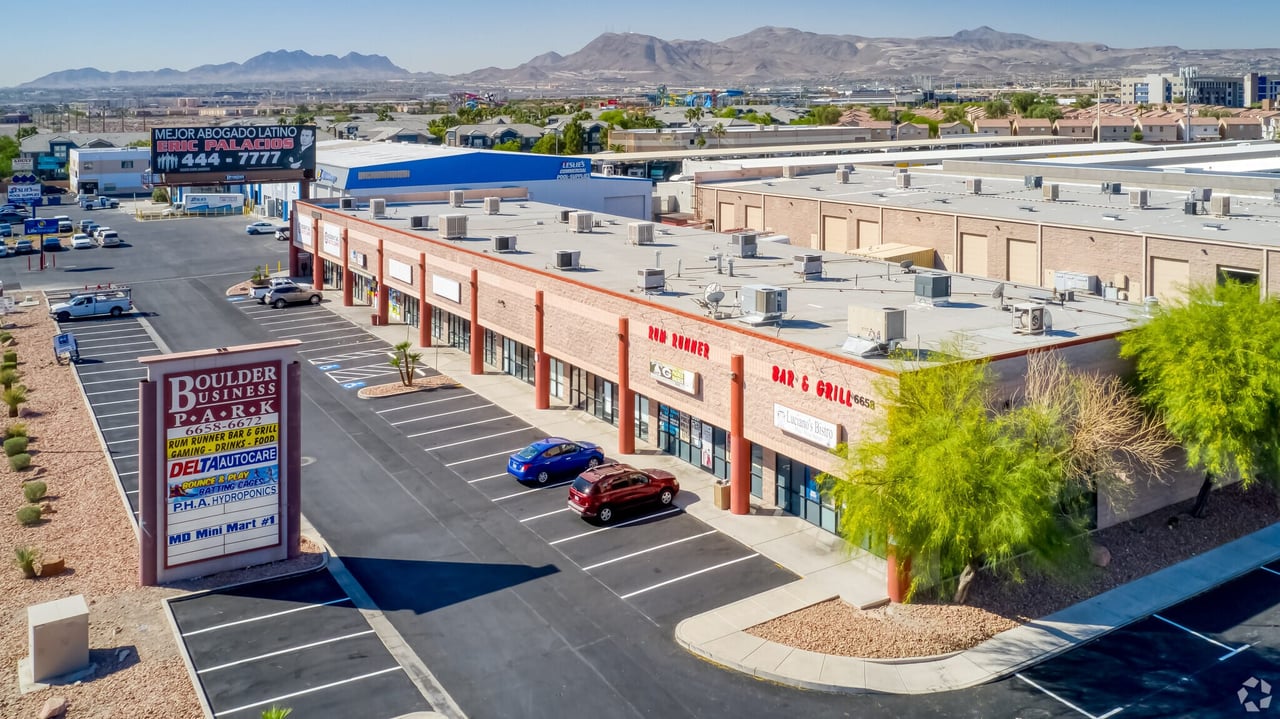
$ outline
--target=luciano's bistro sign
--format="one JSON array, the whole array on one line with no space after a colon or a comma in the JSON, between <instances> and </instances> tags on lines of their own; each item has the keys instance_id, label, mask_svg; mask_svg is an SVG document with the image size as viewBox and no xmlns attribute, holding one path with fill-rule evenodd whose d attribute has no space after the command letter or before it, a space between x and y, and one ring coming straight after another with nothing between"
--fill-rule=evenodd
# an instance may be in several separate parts
<instances>
[{"instance_id":1,"label":"luciano's bistro sign","mask_svg":"<svg viewBox=\"0 0 1280 719\"><path fill-rule=\"evenodd\" d=\"M839 442L839 427L835 424L789 408L779 404L774 404L774 423L776 427L786 433L825 447L833 450Z\"/></svg>"}]
</instances>

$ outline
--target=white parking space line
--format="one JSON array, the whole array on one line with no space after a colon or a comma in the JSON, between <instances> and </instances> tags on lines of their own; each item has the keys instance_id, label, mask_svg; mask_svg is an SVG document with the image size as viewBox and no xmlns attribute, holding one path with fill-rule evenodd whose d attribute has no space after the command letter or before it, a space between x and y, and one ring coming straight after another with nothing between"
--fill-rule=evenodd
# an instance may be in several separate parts
<instances>
[{"instance_id":1,"label":"white parking space line","mask_svg":"<svg viewBox=\"0 0 1280 719\"><path fill-rule=\"evenodd\" d=\"M275 336L282 338L295 338L323 334L328 334L347 330L343 327L330 327L332 328L316 331L299 333L279 334Z\"/></svg>"},{"instance_id":2,"label":"white parking space line","mask_svg":"<svg viewBox=\"0 0 1280 719\"><path fill-rule=\"evenodd\" d=\"M474 426L478 425L502 420L508 418L515 417L509 413L501 416L489 419L442 428L421 433L417 436L421 436ZM496 434L479 438L485 439L502 435Z\"/></svg>"},{"instance_id":3,"label":"white parking space line","mask_svg":"<svg viewBox=\"0 0 1280 719\"><path fill-rule=\"evenodd\" d=\"M110 457L113 461L134 458L140 456L136 453L133 454L123 455L111 455Z\"/></svg>"},{"instance_id":4,"label":"white parking space line","mask_svg":"<svg viewBox=\"0 0 1280 719\"><path fill-rule=\"evenodd\" d=\"M101 427L102 432L110 431L114 431L124 429L136 429L138 426L138 424L133 424L129 425L124 425L116 427Z\"/></svg>"},{"instance_id":5,"label":"white parking space line","mask_svg":"<svg viewBox=\"0 0 1280 719\"><path fill-rule=\"evenodd\" d=\"M386 346L384 341L361 331L349 336L353 338L363 336L370 337L370 339L326 347L301 350L297 353L336 351L343 347L353 347L358 345L375 343ZM327 357L322 360L308 360L314 363L320 364L332 362L338 362L348 359L357 359L366 355L362 353L374 350L361 350ZM384 349L378 349L377 352L382 353Z\"/></svg>"},{"instance_id":6,"label":"white parking space line","mask_svg":"<svg viewBox=\"0 0 1280 719\"><path fill-rule=\"evenodd\" d=\"M594 569L663 549L676 545L718 533L718 530L713 529L702 533L676 540L635 552L619 557L580 568L584 571L590 571ZM567 507L561 511L569 511Z\"/></svg>"},{"instance_id":7,"label":"white parking space line","mask_svg":"<svg viewBox=\"0 0 1280 719\"><path fill-rule=\"evenodd\" d=\"M528 427L522 427L514 430L471 438L456 442L424 448L426 452L435 451L478 441L488 440L493 438L521 432L526 431ZM425 434L429 434L432 432L425 432L414 436L421 436Z\"/></svg>"},{"instance_id":8,"label":"white parking space line","mask_svg":"<svg viewBox=\"0 0 1280 719\"><path fill-rule=\"evenodd\" d=\"M674 583L697 576L747 560L760 556L758 552L749 555L725 562L709 567L678 577L672 578L646 588L634 591L624 595L620 595L620 598L625 600Z\"/></svg>"},{"instance_id":9,"label":"white parking space line","mask_svg":"<svg viewBox=\"0 0 1280 719\"><path fill-rule=\"evenodd\" d=\"M94 364L105 365L115 364L132 363L137 364L137 357L132 359L98 362ZM100 374L97 372L93 373L82 373L85 374ZM128 371L126 370L111 370L114 371ZM127 354L126 352L121 354Z\"/></svg>"},{"instance_id":10,"label":"white parking space line","mask_svg":"<svg viewBox=\"0 0 1280 719\"><path fill-rule=\"evenodd\" d=\"M83 370L79 372L80 376L89 376L112 373L144 371L146 370L141 367L137 367L133 368L127 368L111 370L105 370L92 372L84 371Z\"/></svg>"},{"instance_id":11,"label":"white parking space line","mask_svg":"<svg viewBox=\"0 0 1280 719\"><path fill-rule=\"evenodd\" d=\"M114 404L131 403L136 403L137 399L128 399L124 400L119 400L104 402L91 402L92 406L96 408ZM113 415L103 415L100 417L117 416L123 416L126 414L137 414L136 410L135 412L124 413ZM131 390L114 390L96 394L103 394L112 392L129 391L133 391Z\"/></svg>"},{"instance_id":12,"label":"white parking space line","mask_svg":"<svg viewBox=\"0 0 1280 719\"><path fill-rule=\"evenodd\" d=\"M457 461L445 464L446 467L450 467L499 456L509 455L523 448L521 447L514 448L503 451L462 460Z\"/></svg>"},{"instance_id":13,"label":"white parking space line","mask_svg":"<svg viewBox=\"0 0 1280 719\"><path fill-rule=\"evenodd\" d=\"M493 407L494 405L490 403L486 403L475 407L467 408L420 417L407 420L402 420L394 423L390 423L393 427L413 422L447 416ZM407 436L411 438L421 435L414 434Z\"/></svg>"},{"instance_id":14,"label":"white parking space line","mask_svg":"<svg viewBox=\"0 0 1280 719\"><path fill-rule=\"evenodd\" d=\"M108 380L102 380L87 382L82 382L82 386L88 386L102 384L117 384L123 381L140 380L144 379L143 375L138 377L125 377ZM118 391L137 391L137 387L135 386L127 390L114 390L111 392ZM86 393L91 395L104 394L108 391L100 391L102 392Z\"/></svg>"},{"instance_id":15,"label":"white parking space line","mask_svg":"<svg viewBox=\"0 0 1280 719\"><path fill-rule=\"evenodd\" d=\"M509 499L541 491L566 486L572 483L573 480L568 480L557 483L550 484L528 489L510 494L494 498L491 501L495 503Z\"/></svg>"},{"instance_id":16,"label":"white parking space line","mask_svg":"<svg viewBox=\"0 0 1280 719\"><path fill-rule=\"evenodd\" d=\"M392 667L343 680L276 697L263 701L239 707L216 713L215 717L221 717L246 710L253 709L311 693L396 671L402 671L401 666L397 665Z\"/></svg>"},{"instance_id":17,"label":"white parking space line","mask_svg":"<svg viewBox=\"0 0 1280 719\"><path fill-rule=\"evenodd\" d=\"M542 518L570 511L568 507L563 508L519 520L522 523L533 521Z\"/></svg>"},{"instance_id":18,"label":"white parking space line","mask_svg":"<svg viewBox=\"0 0 1280 719\"><path fill-rule=\"evenodd\" d=\"M332 327L332 321L326 318L313 318L305 320L303 324L297 324L287 327L268 327L267 329L274 333L280 334L284 332L292 332L299 330L315 327L328 327L332 330L343 329L340 327Z\"/></svg>"},{"instance_id":19,"label":"white parking space line","mask_svg":"<svg viewBox=\"0 0 1280 719\"><path fill-rule=\"evenodd\" d=\"M1259 568L1267 572L1280 576L1280 571L1277 571L1265 566L1259 567Z\"/></svg>"},{"instance_id":20,"label":"white parking space line","mask_svg":"<svg viewBox=\"0 0 1280 719\"><path fill-rule=\"evenodd\" d=\"M105 334L115 335L117 336L124 333L141 331L139 327L133 327L131 328L120 328L92 331L76 331L71 333L76 334L77 340L84 336L91 336Z\"/></svg>"},{"instance_id":21,"label":"white parking space line","mask_svg":"<svg viewBox=\"0 0 1280 719\"><path fill-rule=\"evenodd\" d=\"M140 473L136 470L135 470L133 471L122 472L118 473L121 477L133 475Z\"/></svg>"},{"instance_id":22,"label":"white parking space line","mask_svg":"<svg viewBox=\"0 0 1280 719\"><path fill-rule=\"evenodd\" d=\"M308 360L311 364L316 365L342 362L342 361L363 359L371 357L383 356L384 357L390 356L394 353L381 348L374 348L374 349L359 351L331 357L327 357L313 358Z\"/></svg>"},{"instance_id":23,"label":"white parking space line","mask_svg":"<svg viewBox=\"0 0 1280 719\"><path fill-rule=\"evenodd\" d=\"M138 439L135 437L127 439L104 442L109 446L111 445L128 444L137 444Z\"/></svg>"},{"instance_id":24,"label":"white parking space line","mask_svg":"<svg viewBox=\"0 0 1280 719\"><path fill-rule=\"evenodd\" d=\"M279 319L266 321L262 321L258 324L265 326L287 324L293 324L305 322L314 322L325 319L323 315L315 314L308 314L301 316L296 316L286 319Z\"/></svg>"},{"instance_id":25,"label":"white parking space line","mask_svg":"<svg viewBox=\"0 0 1280 719\"><path fill-rule=\"evenodd\" d=\"M96 340L80 341L77 336L77 345L79 349L85 349L84 346L93 342L101 342L108 347L114 347L136 345L155 345L150 339L134 342L117 342L110 340Z\"/></svg>"},{"instance_id":26,"label":"white parking space line","mask_svg":"<svg viewBox=\"0 0 1280 719\"><path fill-rule=\"evenodd\" d=\"M504 473L492 475L471 480L466 481L469 484L475 484L483 481L490 480L503 477L509 477L510 475L504 472Z\"/></svg>"},{"instance_id":27,"label":"white parking space line","mask_svg":"<svg viewBox=\"0 0 1280 719\"><path fill-rule=\"evenodd\" d=\"M115 356L127 354L137 354L149 352L151 350L144 350L144 349L115 352L97 353L98 352L88 353L84 352L82 347L80 348L82 357L95 358L109 356ZM109 345L113 347L117 345Z\"/></svg>"},{"instance_id":28,"label":"white parking space line","mask_svg":"<svg viewBox=\"0 0 1280 719\"><path fill-rule=\"evenodd\" d=\"M1013 675L1022 681L1069 708L1090 719L1106 719L1122 711L1122 707L1115 708L1105 714L1099 716L1095 716L1020 674Z\"/></svg>"},{"instance_id":29,"label":"white parking space line","mask_svg":"<svg viewBox=\"0 0 1280 719\"><path fill-rule=\"evenodd\" d=\"M182 637L187 637L227 628L269 619L315 608L337 604L344 602L351 601L348 596L342 597L324 602L309 604L302 606L258 616L216 625L200 629L182 633Z\"/></svg>"},{"instance_id":30,"label":"white parking space line","mask_svg":"<svg viewBox=\"0 0 1280 719\"><path fill-rule=\"evenodd\" d=\"M140 490L134 489L136 490L128 490L124 493L127 495L138 494Z\"/></svg>"},{"instance_id":31,"label":"white parking space line","mask_svg":"<svg viewBox=\"0 0 1280 719\"><path fill-rule=\"evenodd\" d=\"M86 392L86 396L90 397L100 395L127 392L136 392L138 391L136 387L131 387L126 389L112 390L107 390L92 392ZM122 380L109 380L111 381L83 383L86 385L93 384L99 384L111 382L117 382ZM99 404L109 404L107 403L96 403ZM123 400L126 401L134 401L132 400Z\"/></svg>"},{"instance_id":32,"label":"white parking space line","mask_svg":"<svg viewBox=\"0 0 1280 719\"><path fill-rule=\"evenodd\" d=\"M1152 614L1151 616L1188 633L1196 637L1228 651L1228 654L1219 657L1218 660L1222 661L1231 657L1251 647L1250 643L1239 647L1234 647L1224 644L1158 614Z\"/></svg>"},{"instance_id":33,"label":"white parking space line","mask_svg":"<svg viewBox=\"0 0 1280 719\"><path fill-rule=\"evenodd\" d=\"M669 515L683 511L681 508L675 507L656 514L640 517L617 524L608 526L571 536L548 542L549 545L553 546L606 531Z\"/></svg>"},{"instance_id":34,"label":"white parking space line","mask_svg":"<svg viewBox=\"0 0 1280 719\"><path fill-rule=\"evenodd\" d=\"M475 396L474 393L468 392L436 400L433 400L411 404L398 407L394 407L376 411L377 414L380 414L439 403L456 400L461 398Z\"/></svg>"},{"instance_id":35,"label":"white parking space line","mask_svg":"<svg viewBox=\"0 0 1280 719\"><path fill-rule=\"evenodd\" d=\"M354 337L360 335L345 335L347 336L329 337L319 339L305 340L298 340L302 344L326 343L330 345L337 340L342 340L348 337ZM332 349L331 345L328 349Z\"/></svg>"},{"instance_id":36,"label":"white parking space line","mask_svg":"<svg viewBox=\"0 0 1280 719\"><path fill-rule=\"evenodd\" d=\"M264 659L300 651L353 638L374 634L373 628L368 630L322 640L302 645L242 659L198 670L197 674L203 674Z\"/></svg>"}]
</instances>

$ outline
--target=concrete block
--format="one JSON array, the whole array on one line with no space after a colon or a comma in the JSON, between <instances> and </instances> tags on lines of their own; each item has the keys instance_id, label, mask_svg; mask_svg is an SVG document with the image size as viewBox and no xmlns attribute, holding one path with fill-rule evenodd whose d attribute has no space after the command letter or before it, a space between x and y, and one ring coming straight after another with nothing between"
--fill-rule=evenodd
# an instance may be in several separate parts
<instances>
[{"instance_id":1,"label":"concrete block","mask_svg":"<svg viewBox=\"0 0 1280 719\"><path fill-rule=\"evenodd\" d=\"M83 595L77 595L28 607L28 618L29 656L33 681L39 682L83 669L89 666L89 643L88 608Z\"/></svg>"}]
</instances>

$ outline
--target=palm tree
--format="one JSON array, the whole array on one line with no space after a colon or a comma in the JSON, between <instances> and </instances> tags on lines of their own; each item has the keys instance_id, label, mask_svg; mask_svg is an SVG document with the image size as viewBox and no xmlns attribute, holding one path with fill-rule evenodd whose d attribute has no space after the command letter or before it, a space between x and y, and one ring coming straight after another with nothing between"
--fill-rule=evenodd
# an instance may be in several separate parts
<instances>
[{"instance_id":1,"label":"palm tree","mask_svg":"<svg viewBox=\"0 0 1280 719\"><path fill-rule=\"evenodd\" d=\"M704 115L703 109L698 107L690 107L685 111L685 116L691 123L695 123L701 119Z\"/></svg>"},{"instance_id":2,"label":"palm tree","mask_svg":"<svg viewBox=\"0 0 1280 719\"><path fill-rule=\"evenodd\" d=\"M720 141L726 136L727 131L723 124L724 123L716 123L713 127L709 129L708 133L716 142L716 147L720 147Z\"/></svg>"}]
</instances>

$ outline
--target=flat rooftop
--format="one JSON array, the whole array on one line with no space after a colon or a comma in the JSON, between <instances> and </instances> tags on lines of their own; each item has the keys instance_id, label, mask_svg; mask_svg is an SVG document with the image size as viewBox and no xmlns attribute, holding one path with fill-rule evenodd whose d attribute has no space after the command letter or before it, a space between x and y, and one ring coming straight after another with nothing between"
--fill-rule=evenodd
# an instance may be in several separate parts
<instances>
[{"instance_id":1,"label":"flat rooftop","mask_svg":"<svg viewBox=\"0 0 1280 719\"><path fill-rule=\"evenodd\" d=\"M1139 184L1122 184L1123 194L1103 194L1100 182L1074 183L1058 181L1059 195L1056 201L1045 200L1043 188L1026 189L1023 179L982 178L981 195L967 193L966 180L975 176L949 174L938 171L913 169L910 174L910 188L898 188L894 170L859 168L850 174L849 184L837 184L834 173L774 179L714 183L713 187L832 202L847 202L1023 222L1077 227L1113 233L1145 234L1243 243L1268 247L1280 247L1280 210L1269 193L1266 197L1231 194L1230 216L1184 214L1187 191L1148 189L1149 205L1144 209L1130 207L1129 190L1145 189ZM1187 176L1187 186L1212 187L1212 178L1193 175ZM1170 175L1161 172L1161 179L1167 181Z\"/></svg>"},{"instance_id":2,"label":"flat rooftop","mask_svg":"<svg viewBox=\"0 0 1280 719\"><path fill-rule=\"evenodd\" d=\"M347 213L383 225L480 253L510 264L557 274L659 306L700 315L756 333L873 364L892 365L886 357L864 357L843 350L849 337L848 312L851 305L869 308L897 307L905 309L904 348L932 350L963 332L973 344L976 353L988 356L1017 352L1123 331L1135 325L1141 307L1079 294L1075 300L1045 305L1051 329L1040 335L1015 334L1012 314L1000 306L1048 300L1043 289L947 273L951 279L951 302L935 306L916 303L916 272L906 271L897 264L798 248L777 242L761 241L755 258L731 257L729 235L691 228L655 225L654 245L630 245L627 226L636 220L596 213L591 233L570 232L572 225L559 222L560 207L529 201L503 201L499 215L487 215L477 200L458 208L442 203L388 204L385 217L371 218L366 204ZM768 286L787 290L786 309L778 323L756 326L744 321L740 298L746 287ZM439 217L443 214L464 214L469 219L466 239L439 240ZM823 260L821 276L806 279L794 273L796 254L819 255ZM638 274L647 267L665 270L665 287L660 291L641 290ZM556 270L557 251L580 251L580 269ZM516 235L516 253L495 253L493 235ZM725 295L714 310L706 305L707 289L715 283ZM431 230L409 230L410 216L430 215ZM998 285L1003 287L1004 300L992 296Z\"/></svg>"}]
</instances>

